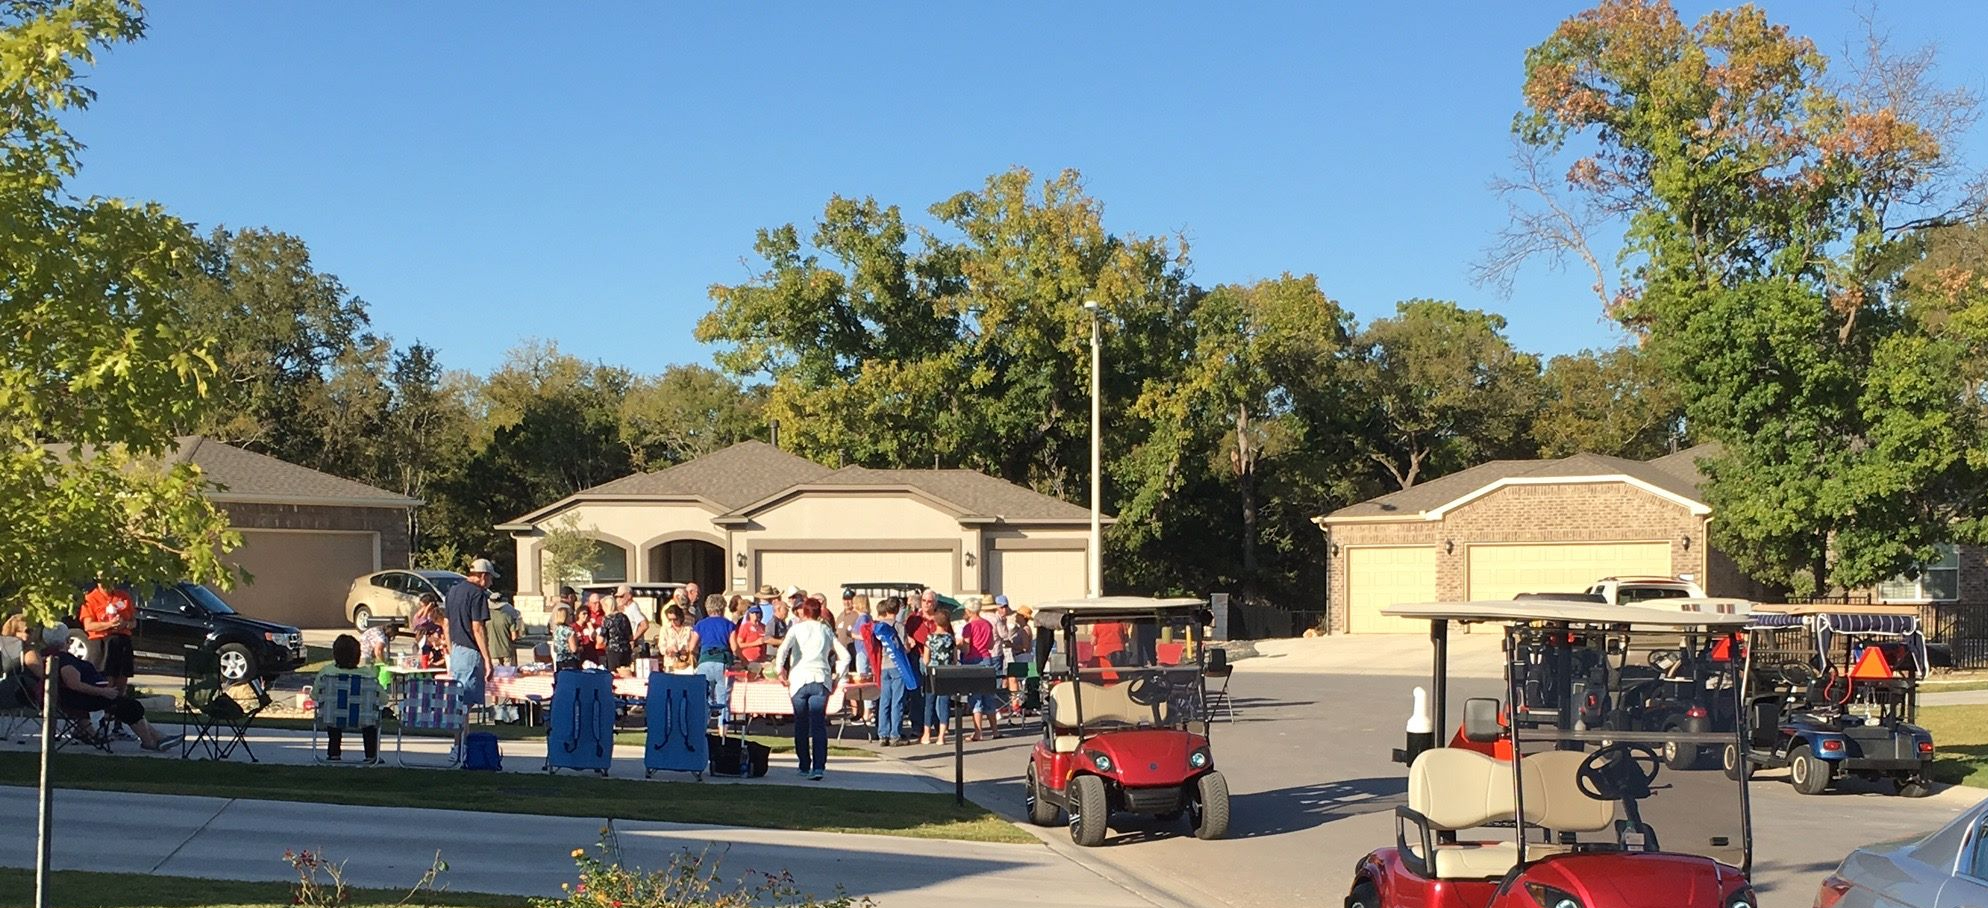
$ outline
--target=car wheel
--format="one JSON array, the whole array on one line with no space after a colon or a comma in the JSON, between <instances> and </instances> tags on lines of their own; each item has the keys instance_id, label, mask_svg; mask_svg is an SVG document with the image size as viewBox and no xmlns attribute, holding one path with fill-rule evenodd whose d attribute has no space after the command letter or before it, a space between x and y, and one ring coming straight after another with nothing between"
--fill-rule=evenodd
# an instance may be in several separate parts
<instances>
[{"instance_id":1,"label":"car wheel","mask_svg":"<svg viewBox=\"0 0 1988 908\"><path fill-rule=\"evenodd\" d=\"M1930 780L1920 777L1907 775L1895 779L1895 786L1897 795L1908 798L1923 798L1931 795L1933 791Z\"/></svg>"},{"instance_id":2,"label":"car wheel","mask_svg":"<svg viewBox=\"0 0 1988 908\"><path fill-rule=\"evenodd\" d=\"M1068 818L1073 841L1079 846L1094 847L1102 844L1108 827L1109 813L1108 795L1104 780L1096 776L1080 775L1070 780L1068 788L1069 807Z\"/></svg>"},{"instance_id":3,"label":"car wheel","mask_svg":"<svg viewBox=\"0 0 1988 908\"><path fill-rule=\"evenodd\" d=\"M1226 835L1230 821L1230 797L1225 778L1218 770L1202 775L1196 782L1195 797L1190 801L1189 814L1193 821L1195 837L1205 840L1219 839Z\"/></svg>"},{"instance_id":4,"label":"car wheel","mask_svg":"<svg viewBox=\"0 0 1988 908\"><path fill-rule=\"evenodd\" d=\"M367 605L358 605L353 611L352 617L354 626L361 631L368 630L372 617L372 611Z\"/></svg>"},{"instance_id":5,"label":"car wheel","mask_svg":"<svg viewBox=\"0 0 1988 908\"><path fill-rule=\"evenodd\" d=\"M226 644L218 650L216 659L222 679L231 684L242 683L255 674L255 660L253 654L245 647L240 644Z\"/></svg>"},{"instance_id":6,"label":"car wheel","mask_svg":"<svg viewBox=\"0 0 1988 908\"><path fill-rule=\"evenodd\" d=\"M1667 768L1678 771L1687 771L1695 768L1700 758L1701 747L1694 745L1682 744L1676 741L1665 741L1662 750L1662 756ZM1674 734L1684 732L1680 727L1673 725L1666 730Z\"/></svg>"},{"instance_id":7,"label":"car wheel","mask_svg":"<svg viewBox=\"0 0 1988 908\"><path fill-rule=\"evenodd\" d=\"M1818 795L1827 790L1830 784L1832 772L1830 764L1815 756L1807 745L1799 745L1790 753L1790 781L1797 792L1806 795Z\"/></svg>"},{"instance_id":8,"label":"car wheel","mask_svg":"<svg viewBox=\"0 0 1988 908\"><path fill-rule=\"evenodd\" d=\"M1376 889L1371 882L1363 881L1355 885L1345 904L1347 908L1379 908L1380 903Z\"/></svg>"},{"instance_id":9,"label":"car wheel","mask_svg":"<svg viewBox=\"0 0 1988 908\"><path fill-rule=\"evenodd\" d=\"M1025 802L1027 816L1031 823L1038 826L1053 826L1057 820L1058 808L1040 795L1038 774L1035 767L1032 763L1027 772Z\"/></svg>"},{"instance_id":10,"label":"car wheel","mask_svg":"<svg viewBox=\"0 0 1988 908\"><path fill-rule=\"evenodd\" d=\"M1741 773L1741 757L1738 746L1728 744L1723 750L1722 767L1727 777L1734 781L1742 781L1751 776L1756 767L1751 762L1747 763L1745 774Z\"/></svg>"}]
</instances>

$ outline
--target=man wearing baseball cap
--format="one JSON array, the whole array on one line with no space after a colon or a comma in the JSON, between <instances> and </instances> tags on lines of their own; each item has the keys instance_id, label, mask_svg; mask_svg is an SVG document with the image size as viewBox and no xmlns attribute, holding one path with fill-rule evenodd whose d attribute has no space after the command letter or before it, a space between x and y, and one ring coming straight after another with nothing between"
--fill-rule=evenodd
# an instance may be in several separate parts
<instances>
[{"instance_id":1,"label":"man wearing baseball cap","mask_svg":"<svg viewBox=\"0 0 1988 908\"><path fill-rule=\"evenodd\" d=\"M486 684L493 671L487 643L486 626L490 618L489 587L499 574L491 560L478 558L470 566L467 582L455 585L448 590L443 605L446 631L450 647L448 662L451 677L458 684L463 704L471 707L483 705Z\"/></svg>"}]
</instances>

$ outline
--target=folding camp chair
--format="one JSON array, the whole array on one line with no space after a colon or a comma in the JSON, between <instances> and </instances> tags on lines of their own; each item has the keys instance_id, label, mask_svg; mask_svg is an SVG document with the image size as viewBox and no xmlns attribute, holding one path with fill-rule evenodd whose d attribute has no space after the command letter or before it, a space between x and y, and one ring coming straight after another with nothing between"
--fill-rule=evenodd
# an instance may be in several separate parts
<instances>
[{"instance_id":1,"label":"folding camp chair","mask_svg":"<svg viewBox=\"0 0 1988 908\"><path fill-rule=\"evenodd\" d=\"M396 740L396 758L403 767L452 768L460 764L462 759L461 734L466 725L467 713L456 681L417 676L412 676L402 680L403 689ZM406 732L411 729L421 731L446 731L455 735L446 762L408 761L404 746Z\"/></svg>"},{"instance_id":2,"label":"folding camp chair","mask_svg":"<svg viewBox=\"0 0 1988 908\"><path fill-rule=\"evenodd\" d=\"M193 729L182 745L182 758L203 752L208 759L227 760L238 750L247 755L251 762L258 762L247 740L247 735L256 717L271 704L271 699L260 683L252 681L242 684L253 694L246 702L235 693L222 675L218 658L210 649L202 648L189 653L186 660L182 723Z\"/></svg>"},{"instance_id":3,"label":"folding camp chair","mask_svg":"<svg viewBox=\"0 0 1988 908\"><path fill-rule=\"evenodd\" d=\"M11 740L18 735L24 742L31 730L39 726L40 719L38 679L31 679L22 664L22 642L12 636L0 636L0 740Z\"/></svg>"},{"instance_id":4,"label":"folding camp chair","mask_svg":"<svg viewBox=\"0 0 1988 908\"><path fill-rule=\"evenodd\" d=\"M362 735L367 728L377 729L380 724L384 698L384 692L373 675L362 672L349 672L328 677L329 684L322 684L315 688L316 710L312 727L311 755L314 762L322 764L354 765L329 759L328 751L319 751L320 732L337 728L343 736Z\"/></svg>"},{"instance_id":5,"label":"folding camp chair","mask_svg":"<svg viewBox=\"0 0 1988 908\"><path fill-rule=\"evenodd\" d=\"M1234 670L1227 658L1226 651L1218 648L1207 649L1203 672L1206 686L1205 719L1211 722L1218 714L1226 713L1230 721L1236 721L1235 711L1227 689Z\"/></svg>"}]
</instances>

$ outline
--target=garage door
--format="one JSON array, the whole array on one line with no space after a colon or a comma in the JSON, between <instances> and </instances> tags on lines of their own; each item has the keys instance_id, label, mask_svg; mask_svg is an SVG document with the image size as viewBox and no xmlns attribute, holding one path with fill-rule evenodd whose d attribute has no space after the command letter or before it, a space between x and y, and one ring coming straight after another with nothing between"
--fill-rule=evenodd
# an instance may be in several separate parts
<instances>
[{"instance_id":1,"label":"garage door","mask_svg":"<svg viewBox=\"0 0 1988 908\"><path fill-rule=\"evenodd\" d=\"M1084 550L994 550L988 551L985 589L991 594L1007 595L1013 605L1032 605L1064 599L1079 598L1085 596L1088 571Z\"/></svg>"},{"instance_id":2,"label":"garage door","mask_svg":"<svg viewBox=\"0 0 1988 908\"><path fill-rule=\"evenodd\" d=\"M1428 622L1380 615L1379 609L1393 604L1430 602L1436 599L1435 549L1431 546L1401 546L1397 547L1357 547L1348 549L1348 603L1349 631L1353 633L1428 633Z\"/></svg>"},{"instance_id":3,"label":"garage door","mask_svg":"<svg viewBox=\"0 0 1988 908\"><path fill-rule=\"evenodd\" d=\"M1473 544L1468 547L1468 596L1474 600L1506 600L1524 592L1581 592L1603 577L1632 575L1669 576L1672 572L1670 543L1661 540L1645 542L1507 545Z\"/></svg>"},{"instance_id":4,"label":"garage door","mask_svg":"<svg viewBox=\"0 0 1988 908\"><path fill-rule=\"evenodd\" d=\"M842 584L849 582L908 582L925 584L943 593L954 594L955 558L950 549L902 551L758 551L754 585L771 584L779 588L794 585L812 592L824 592L833 604Z\"/></svg>"},{"instance_id":5,"label":"garage door","mask_svg":"<svg viewBox=\"0 0 1988 908\"><path fill-rule=\"evenodd\" d=\"M221 594L235 609L251 617L308 628L344 627L342 608L352 580L381 568L376 560L377 540L375 533L285 532L242 530L243 546L226 556L253 576L252 582L238 584L234 590Z\"/></svg>"}]
</instances>

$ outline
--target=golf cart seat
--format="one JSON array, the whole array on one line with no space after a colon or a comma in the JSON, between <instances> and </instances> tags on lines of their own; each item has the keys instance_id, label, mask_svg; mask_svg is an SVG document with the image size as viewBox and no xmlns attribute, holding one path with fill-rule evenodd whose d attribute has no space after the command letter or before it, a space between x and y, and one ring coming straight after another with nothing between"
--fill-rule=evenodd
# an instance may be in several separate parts
<instances>
[{"instance_id":1,"label":"golf cart seat","mask_svg":"<svg viewBox=\"0 0 1988 908\"><path fill-rule=\"evenodd\" d=\"M1430 832L1456 832L1516 818L1510 764L1462 748L1435 748L1418 756L1409 771L1408 809L1425 820ZM1526 823L1558 832L1596 832L1613 827L1616 804L1589 798L1580 792L1576 778L1585 753L1554 751L1527 756L1523 761ZM1519 859L1516 843L1508 841L1433 844L1433 860L1424 861L1436 879L1494 879L1503 877ZM1534 844L1528 848L1534 855L1556 850L1552 845Z\"/></svg>"},{"instance_id":2,"label":"golf cart seat","mask_svg":"<svg viewBox=\"0 0 1988 908\"><path fill-rule=\"evenodd\" d=\"M1083 720L1089 726L1156 727L1168 725L1172 717L1171 701L1164 700L1151 704L1141 704L1131 699L1130 684L1106 685L1080 680ZM1057 733L1052 742L1054 751L1060 753L1075 752L1081 740L1077 726L1077 691L1068 680L1056 682L1050 689L1048 700L1048 721Z\"/></svg>"}]
</instances>

